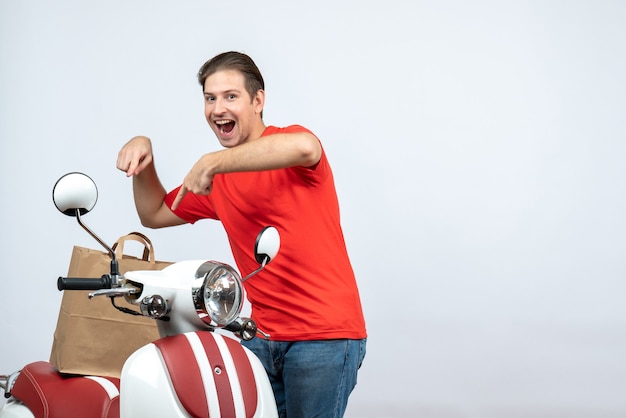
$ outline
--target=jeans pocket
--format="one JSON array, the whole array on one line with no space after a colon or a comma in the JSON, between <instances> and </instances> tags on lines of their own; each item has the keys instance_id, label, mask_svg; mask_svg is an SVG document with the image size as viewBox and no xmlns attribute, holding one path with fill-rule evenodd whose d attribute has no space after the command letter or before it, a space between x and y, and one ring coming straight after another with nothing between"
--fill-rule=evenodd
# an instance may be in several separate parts
<instances>
[{"instance_id":1,"label":"jeans pocket","mask_svg":"<svg viewBox=\"0 0 626 418\"><path fill-rule=\"evenodd\" d=\"M359 345L359 349L358 368L360 369L361 366L364 360L366 353L366 348L367 338L360 340Z\"/></svg>"}]
</instances>

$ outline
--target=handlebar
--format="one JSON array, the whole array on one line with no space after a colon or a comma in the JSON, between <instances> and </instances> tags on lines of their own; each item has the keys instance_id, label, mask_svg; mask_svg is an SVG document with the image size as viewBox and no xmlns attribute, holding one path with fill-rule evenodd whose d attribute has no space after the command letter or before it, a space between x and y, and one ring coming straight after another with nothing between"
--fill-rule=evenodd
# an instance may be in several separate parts
<instances>
[{"instance_id":1,"label":"handlebar","mask_svg":"<svg viewBox=\"0 0 626 418\"><path fill-rule=\"evenodd\" d=\"M110 289L112 286L112 281L110 275L104 275L99 278L77 278L59 277L57 281L57 287L59 291L68 290L89 290Z\"/></svg>"}]
</instances>

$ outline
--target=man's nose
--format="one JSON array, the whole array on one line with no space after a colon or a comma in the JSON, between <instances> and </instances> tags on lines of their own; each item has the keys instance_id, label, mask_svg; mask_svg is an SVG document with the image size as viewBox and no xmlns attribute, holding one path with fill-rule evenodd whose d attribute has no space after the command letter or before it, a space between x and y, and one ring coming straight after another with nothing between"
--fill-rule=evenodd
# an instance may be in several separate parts
<instances>
[{"instance_id":1,"label":"man's nose","mask_svg":"<svg viewBox=\"0 0 626 418\"><path fill-rule=\"evenodd\" d=\"M216 98L214 103L214 107L213 112L218 115L223 113L225 110L225 104L222 98Z\"/></svg>"}]
</instances>

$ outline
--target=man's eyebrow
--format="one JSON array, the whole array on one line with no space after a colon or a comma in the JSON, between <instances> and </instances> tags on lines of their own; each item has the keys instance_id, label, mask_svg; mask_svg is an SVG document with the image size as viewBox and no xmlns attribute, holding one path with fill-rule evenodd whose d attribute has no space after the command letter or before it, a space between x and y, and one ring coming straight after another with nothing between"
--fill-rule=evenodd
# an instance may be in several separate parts
<instances>
[{"instance_id":1,"label":"man's eyebrow","mask_svg":"<svg viewBox=\"0 0 626 418\"><path fill-rule=\"evenodd\" d=\"M224 94L224 95L228 94L237 93L237 94L241 93L241 90L237 89L230 89L228 90L227 90L217 94L212 92L204 91L204 95L208 95L215 96L220 94Z\"/></svg>"}]
</instances>

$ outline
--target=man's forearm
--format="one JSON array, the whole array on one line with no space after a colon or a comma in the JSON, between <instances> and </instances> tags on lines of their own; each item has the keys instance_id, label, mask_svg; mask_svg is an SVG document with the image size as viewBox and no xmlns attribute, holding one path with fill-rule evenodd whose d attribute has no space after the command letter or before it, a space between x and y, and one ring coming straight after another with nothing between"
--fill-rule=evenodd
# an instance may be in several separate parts
<instances>
[{"instance_id":1,"label":"man's forearm","mask_svg":"<svg viewBox=\"0 0 626 418\"><path fill-rule=\"evenodd\" d=\"M257 139L241 145L214 153L211 158L213 166L210 171L214 174L243 171L256 171L276 169L297 166L314 166L321 157L321 146L316 137L308 133L301 134L278 134Z\"/></svg>"},{"instance_id":2,"label":"man's forearm","mask_svg":"<svg viewBox=\"0 0 626 418\"><path fill-rule=\"evenodd\" d=\"M151 227L155 221L153 221L163 204L163 200L167 192L162 185L157 175L154 165L150 163L140 174L133 176L133 191L136 210L143 225Z\"/></svg>"}]
</instances>

